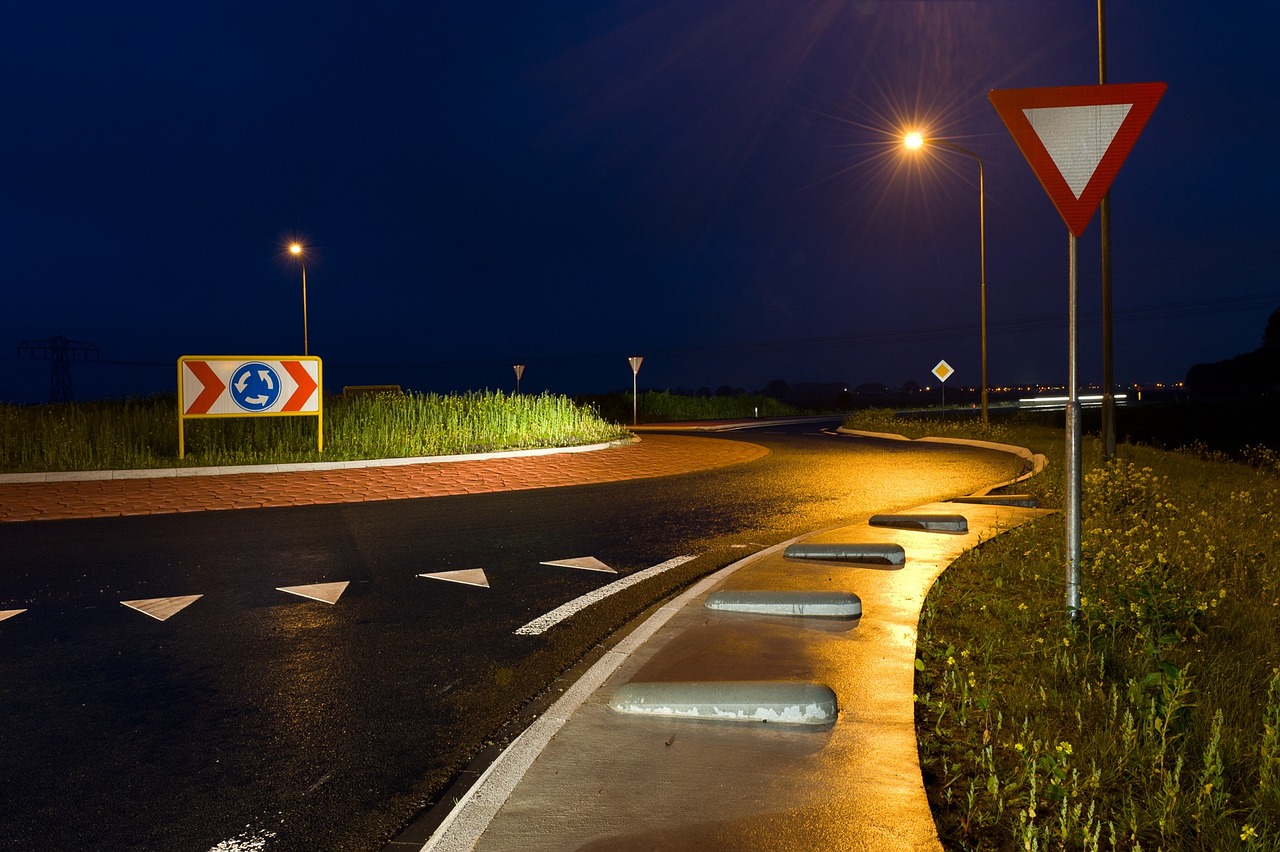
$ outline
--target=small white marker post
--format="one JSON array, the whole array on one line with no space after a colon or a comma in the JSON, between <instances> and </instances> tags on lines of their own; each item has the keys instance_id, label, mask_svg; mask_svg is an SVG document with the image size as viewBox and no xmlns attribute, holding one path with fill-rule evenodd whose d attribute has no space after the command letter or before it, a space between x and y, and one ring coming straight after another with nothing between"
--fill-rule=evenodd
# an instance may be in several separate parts
<instances>
[{"instance_id":1,"label":"small white marker post","mask_svg":"<svg viewBox=\"0 0 1280 852\"><path fill-rule=\"evenodd\" d=\"M632 356L628 358L633 374L633 425L637 425L638 421L637 380L639 370L643 361L643 356Z\"/></svg>"}]
</instances>

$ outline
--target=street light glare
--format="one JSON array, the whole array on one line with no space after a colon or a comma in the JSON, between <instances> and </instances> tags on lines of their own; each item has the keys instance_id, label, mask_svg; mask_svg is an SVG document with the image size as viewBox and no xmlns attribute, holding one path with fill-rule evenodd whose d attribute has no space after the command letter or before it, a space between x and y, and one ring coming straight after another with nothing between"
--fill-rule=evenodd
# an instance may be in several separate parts
<instances>
[{"instance_id":1,"label":"street light glare","mask_svg":"<svg viewBox=\"0 0 1280 852\"><path fill-rule=\"evenodd\" d=\"M299 243L294 243L289 246L289 250L292 254L296 255L300 255L302 252L302 247Z\"/></svg>"},{"instance_id":2,"label":"street light glare","mask_svg":"<svg viewBox=\"0 0 1280 852\"><path fill-rule=\"evenodd\" d=\"M904 143L905 147L911 150L916 150L922 147L924 143L924 138L921 133L913 131L906 134L904 138Z\"/></svg>"}]
</instances>

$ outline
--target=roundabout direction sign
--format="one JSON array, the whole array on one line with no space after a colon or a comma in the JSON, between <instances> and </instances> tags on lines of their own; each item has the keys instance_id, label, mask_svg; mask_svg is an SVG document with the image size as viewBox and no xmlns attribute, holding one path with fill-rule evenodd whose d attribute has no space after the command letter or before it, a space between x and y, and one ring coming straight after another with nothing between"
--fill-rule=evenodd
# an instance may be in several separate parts
<instances>
[{"instance_id":1,"label":"roundabout direction sign","mask_svg":"<svg viewBox=\"0 0 1280 852\"><path fill-rule=\"evenodd\" d=\"M179 458L185 457L184 424L187 419L268 416L313 416L317 418L317 450L323 452L322 387L322 364L320 358L312 356L275 357L227 355L223 356L184 356L178 360Z\"/></svg>"}]
</instances>

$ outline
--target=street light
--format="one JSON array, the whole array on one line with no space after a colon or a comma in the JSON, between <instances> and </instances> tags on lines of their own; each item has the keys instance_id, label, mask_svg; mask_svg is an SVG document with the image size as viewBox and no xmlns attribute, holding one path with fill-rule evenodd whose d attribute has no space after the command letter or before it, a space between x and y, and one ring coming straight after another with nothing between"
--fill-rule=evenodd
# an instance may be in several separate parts
<instances>
[{"instance_id":1,"label":"street light","mask_svg":"<svg viewBox=\"0 0 1280 852\"><path fill-rule=\"evenodd\" d=\"M289 252L293 255L298 258L301 266L302 282L302 295L304 327L304 355L309 355L309 345L307 315L307 300L306 279L305 260L303 257L303 246L296 242L289 244Z\"/></svg>"},{"instance_id":2,"label":"street light","mask_svg":"<svg viewBox=\"0 0 1280 852\"><path fill-rule=\"evenodd\" d=\"M989 423L988 404L987 352L986 270L985 245L985 185L983 161L976 153L947 141L938 139L926 139L921 133L913 131L904 135L904 146L910 150L918 150L927 144L939 146L967 156L977 161L979 170L980 267L981 365L981 420L984 426Z\"/></svg>"}]
</instances>

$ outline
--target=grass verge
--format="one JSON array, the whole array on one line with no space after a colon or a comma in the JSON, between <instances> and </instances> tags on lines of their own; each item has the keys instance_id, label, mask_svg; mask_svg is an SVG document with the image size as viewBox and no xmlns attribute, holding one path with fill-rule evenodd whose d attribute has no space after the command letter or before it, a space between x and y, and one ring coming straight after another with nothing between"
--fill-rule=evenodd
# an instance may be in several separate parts
<instances>
[{"instance_id":1,"label":"grass verge","mask_svg":"<svg viewBox=\"0 0 1280 852\"><path fill-rule=\"evenodd\" d=\"M1280 849L1280 514L1280 469L1275 452L1254 447L1242 463L1202 449L1174 452L1122 444L1115 460L1104 462L1096 441L1086 440L1084 452L1082 614L1076 623L1065 617L1065 535L1062 515L1052 515L1002 535L969 552L948 569L926 598L919 627L916 720L922 772L940 836L946 849L1037 850L1187 850ZM1047 508L1063 506L1063 431L1017 421L984 430L972 423L906 423L873 413L849 423L855 428L920 435L944 432L1027 446L1050 457L1047 471L1026 485Z\"/></svg>"},{"instance_id":2,"label":"grass verge","mask_svg":"<svg viewBox=\"0 0 1280 852\"><path fill-rule=\"evenodd\" d=\"M601 418L595 410L557 395L510 395L497 392L478 392L454 396L409 394L326 398L324 404L324 454L316 453L316 417L272 417L188 420L185 425L186 459L177 459L177 403L171 395L130 400L31 406L0 405L0 472L35 472L326 461L430 456L601 443L626 437L626 430Z\"/></svg>"}]
</instances>

